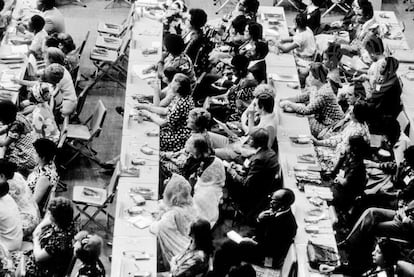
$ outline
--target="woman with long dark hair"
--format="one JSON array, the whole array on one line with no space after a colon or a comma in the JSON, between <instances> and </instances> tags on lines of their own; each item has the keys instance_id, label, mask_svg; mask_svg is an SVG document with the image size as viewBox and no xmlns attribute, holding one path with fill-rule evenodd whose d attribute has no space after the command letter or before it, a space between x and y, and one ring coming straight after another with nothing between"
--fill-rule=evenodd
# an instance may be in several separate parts
<instances>
[{"instance_id":1,"label":"woman with long dark hair","mask_svg":"<svg viewBox=\"0 0 414 277\"><path fill-rule=\"evenodd\" d=\"M173 277L196 276L201 273L206 273L208 269L209 265L209 260L213 252L212 237L210 225L208 221L201 219L199 219L191 225L190 230L191 242L189 246L183 253L176 256L172 258L171 265L171 274Z\"/></svg>"}]
</instances>

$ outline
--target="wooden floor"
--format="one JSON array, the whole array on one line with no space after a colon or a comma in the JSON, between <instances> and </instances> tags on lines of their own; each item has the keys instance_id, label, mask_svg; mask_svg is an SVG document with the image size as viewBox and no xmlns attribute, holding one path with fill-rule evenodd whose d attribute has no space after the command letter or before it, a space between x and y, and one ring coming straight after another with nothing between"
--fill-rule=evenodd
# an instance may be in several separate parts
<instances>
[{"instance_id":1,"label":"wooden floor","mask_svg":"<svg viewBox=\"0 0 414 277\"><path fill-rule=\"evenodd\" d=\"M115 4L115 8L109 9L103 9L110 2L99 0L85 0L86 8L72 4L64 5L59 8L65 16L66 26L67 32L72 35L76 43L80 43L88 31L92 31L85 49L85 56L81 62L81 71L87 75L92 74L95 70L87 55L95 42L97 34L96 29L99 21L119 23L125 18L128 12L128 7L119 7L119 4ZM115 83L107 81L102 81L96 85L89 95L81 118L86 118L92 110L98 99L102 100L108 111L101 136L92 143L99 154L99 158L103 161L110 159L120 152L121 144L122 117L116 113L115 106L122 106L124 102L124 89ZM71 198L73 186L80 185L84 185L102 187L109 181L110 176L104 174L99 166L84 159L78 159L62 174L61 178L68 186L68 191L61 194ZM396 0L387 0L383 5L383 10L392 10L396 12L398 17L404 22L407 30L405 33L410 46L414 47L414 20L414 13L405 13L406 5L397 5ZM190 7L204 8L209 15L209 18L216 17L215 12L216 7L212 5L213 0L204 1L200 0L193 0L191 1L186 1ZM110 272L110 263L108 258L112 252L110 246L105 245L102 260L107 270L108 276ZM227 222L218 227L216 231L218 237L233 227ZM323 22L328 22L339 19L340 15L337 11L322 19ZM106 233L96 229L96 226L90 225L88 229L97 233L104 237L107 241L111 241L110 237L105 237ZM296 12L288 8L286 12L288 22L292 23ZM261 0L261 5L269 5L273 0ZM77 272L75 268L73 276Z\"/></svg>"}]
</instances>

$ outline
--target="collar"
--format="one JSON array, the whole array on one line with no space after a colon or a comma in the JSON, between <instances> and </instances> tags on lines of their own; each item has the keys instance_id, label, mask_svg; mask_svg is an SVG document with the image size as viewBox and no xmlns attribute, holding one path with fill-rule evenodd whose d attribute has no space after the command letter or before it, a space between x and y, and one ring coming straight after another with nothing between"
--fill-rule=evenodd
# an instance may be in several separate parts
<instances>
[{"instance_id":1,"label":"collar","mask_svg":"<svg viewBox=\"0 0 414 277\"><path fill-rule=\"evenodd\" d=\"M265 59L261 59L257 60L254 60L250 61L249 66L249 68L253 67L253 66L262 61L265 61Z\"/></svg>"},{"instance_id":2,"label":"collar","mask_svg":"<svg viewBox=\"0 0 414 277\"><path fill-rule=\"evenodd\" d=\"M285 214L291 211L291 210L290 206L287 210L276 212L275 217L277 217L281 215Z\"/></svg>"}]
</instances>

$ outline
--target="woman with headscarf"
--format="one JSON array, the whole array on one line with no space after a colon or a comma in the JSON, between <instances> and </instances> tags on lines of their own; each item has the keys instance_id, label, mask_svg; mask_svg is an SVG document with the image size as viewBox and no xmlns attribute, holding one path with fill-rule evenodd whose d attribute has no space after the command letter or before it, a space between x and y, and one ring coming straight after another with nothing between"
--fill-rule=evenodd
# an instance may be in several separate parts
<instances>
[{"instance_id":1,"label":"woman with headscarf","mask_svg":"<svg viewBox=\"0 0 414 277\"><path fill-rule=\"evenodd\" d=\"M307 79L308 86L307 93L304 93L295 97L286 99L280 102L281 107L286 111L295 112L304 115L315 115L309 119L310 125L312 135L316 137L325 128L333 125L344 117L343 111L339 105L331 84L327 78L328 72L321 63L313 63L311 66L310 73Z\"/></svg>"},{"instance_id":2,"label":"woman with headscarf","mask_svg":"<svg viewBox=\"0 0 414 277\"><path fill-rule=\"evenodd\" d=\"M197 213L194 207L191 195L191 186L185 178L177 174L173 174L165 187L160 205L160 212L157 219L150 227L150 232L157 236L157 242L160 249L160 257L163 261L160 263L167 267L172 257L185 252L191 241L189 234L191 224L197 219Z\"/></svg>"},{"instance_id":3,"label":"woman with headscarf","mask_svg":"<svg viewBox=\"0 0 414 277\"><path fill-rule=\"evenodd\" d=\"M375 134L380 134L384 131L382 122L386 119L396 119L400 112L401 112L402 106L400 97L402 92L402 88L397 73L399 61L392 57L386 57L380 65L378 69L379 75L375 82L375 87L373 92L370 97L367 98L367 102L371 112L371 116L368 122L371 132Z\"/></svg>"}]
</instances>

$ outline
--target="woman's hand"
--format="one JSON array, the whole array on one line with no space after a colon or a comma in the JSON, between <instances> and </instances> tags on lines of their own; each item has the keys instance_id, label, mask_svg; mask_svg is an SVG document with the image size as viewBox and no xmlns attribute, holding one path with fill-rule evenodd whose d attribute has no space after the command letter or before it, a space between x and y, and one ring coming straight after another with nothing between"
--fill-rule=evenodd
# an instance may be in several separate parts
<instances>
[{"instance_id":1,"label":"woman's hand","mask_svg":"<svg viewBox=\"0 0 414 277\"><path fill-rule=\"evenodd\" d=\"M334 181L336 183L342 185L345 183L345 178L340 176L337 176Z\"/></svg>"},{"instance_id":2,"label":"woman's hand","mask_svg":"<svg viewBox=\"0 0 414 277\"><path fill-rule=\"evenodd\" d=\"M137 109L142 110L149 110L150 106L149 104L142 103L138 103L133 106Z\"/></svg>"},{"instance_id":3,"label":"woman's hand","mask_svg":"<svg viewBox=\"0 0 414 277\"><path fill-rule=\"evenodd\" d=\"M259 214L258 219L260 221L271 216L273 212L271 211L273 210L268 209L270 210L267 210L263 211Z\"/></svg>"},{"instance_id":4,"label":"woman's hand","mask_svg":"<svg viewBox=\"0 0 414 277\"><path fill-rule=\"evenodd\" d=\"M366 167L371 168L377 168L379 167L379 163L374 162L370 160L364 160L364 163Z\"/></svg>"},{"instance_id":5,"label":"woman's hand","mask_svg":"<svg viewBox=\"0 0 414 277\"><path fill-rule=\"evenodd\" d=\"M140 115L141 115L148 119L152 121L152 115L154 115L150 112L146 110L140 110Z\"/></svg>"},{"instance_id":6,"label":"woman's hand","mask_svg":"<svg viewBox=\"0 0 414 277\"><path fill-rule=\"evenodd\" d=\"M352 78L352 81L357 81L361 82L367 80L368 78L367 74L362 74L358 76Z\"/></svg>"}]
</instances>

